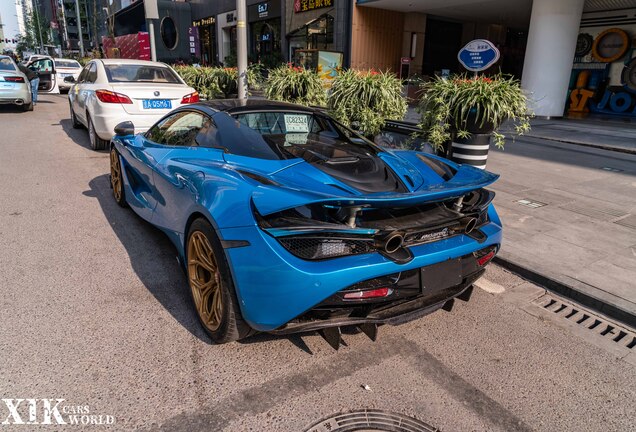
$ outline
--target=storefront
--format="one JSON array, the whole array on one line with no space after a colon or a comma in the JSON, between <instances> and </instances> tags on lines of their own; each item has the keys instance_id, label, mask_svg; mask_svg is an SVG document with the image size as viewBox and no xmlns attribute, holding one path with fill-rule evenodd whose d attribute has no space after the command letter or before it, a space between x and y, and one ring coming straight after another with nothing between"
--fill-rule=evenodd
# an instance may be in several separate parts
<instances>
[{"instance_id":1,"label":"storefront","mask_svg":"<svg viewBox=\"0 0 636 432\"><path fill-rule=\"evenodd\" d=\"M297 56L295 54L297 50L320 50L344 53L344 63L348 64L351 45L351 15L353 7L353 0L285 0L287 49L286 54L289 60L294 60Z\"/></svg>"},{"instance_id":2,"label":"storefront","mask_svg":"<svg viewBox=\"0 0 636 432\"><path fill-rule=\"evenodd\" d=\"M217 26L218 48L218 61L227 66L236 66L236 57L237 35L236 31L237 17L236 9L231 11L224 12L217 15Z\"/></svg>"},{"instance_id":3,"label":"storefront","mask_svg":"<svg viewBox=\"0 0 636 432\"><path fill-rule=\"evenodd\" d=\"M274 67L283 61L281 50L281 0L269 0L248 6L249 44L249 54L251 62L257 62L262 64L268 68Z\"/></svg>"},{"instance_id":4,"label":"storefront","mask_svg":"<svg viewBox=\"0 0 636 432\"><path fill-rule=\"evenodd\" d=\"M578 116L592 114L636 117L636 9L613 12L588 13L583 15L579 32L570 82L566 113L571 116Z\"/></svg>"},{"instance_id":5,"label":"storefront","mask_svg":"<svg viewBox=\"0 0 636 432\"><path fill-rule=\"evenodd\" d=\"M200 55L200 60L203 65L213 65L217 64L216 41L216 19L214 16L210 16L197 20L193 20L192 26L195 30L191 32L191 46L191 54L197 57L196 40L198 37L198 43Z\"/></svg>"}]
</instances>

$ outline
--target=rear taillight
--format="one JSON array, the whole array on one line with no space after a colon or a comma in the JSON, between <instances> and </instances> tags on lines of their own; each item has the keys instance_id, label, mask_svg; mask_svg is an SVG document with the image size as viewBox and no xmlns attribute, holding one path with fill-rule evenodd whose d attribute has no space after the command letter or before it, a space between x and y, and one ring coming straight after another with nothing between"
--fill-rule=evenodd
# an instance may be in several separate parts
<instances>
[{"instance_id":1,"label":"rear taillight","mask_svg":"<svg viewBox=\"0 0 636 432\"><path fill-rule=\"evenodd\" d=\"M184 96L181 101L181 104L186 104L199 102L199 96L198 92L194 92Z\"/></svg>"},{"instance_id":2,"label":"rear taillight","mask_svg":"<svg viewBox=\"0 0 636 432\"><path fill-rule=\"evenodd\" d=\"M477 262L479 266L483 266L489 262L495 255L495 250L493 250L491 251L485 255L478 258L477 257Z\"/></svg>"},{"instance_id":3,"label":"rear taillight","mask_svg":"<svg viewBox=\"0 0 636 432\"><path fill-rule=\"evenodd\" d=\"M12 82L24 83L25 82L24 78L17 76L5 76L4 79L5 81Z\"/></svg>"},{"instance_id":4,"label":"rear taillight","mask_svg":"<svg viewBox=\"0 0 636 432\"><path fill-rule=\"evenodd\" d=\"M118 93L106 90L96 90L95 93L97 97L101 102L106 103L115 103L128 104L132 104L131 100L128 96Z\"/></svg>"},{"instance_id":5,"label":"rear taillight","mask_svg":"<svg viewBox=\"0 0 636 432\"><path fill-rule=\"evenodd\" d=\"M351 292L344 294L344 299L352 300L363 299L375 298L386 297L392 293L392 289L388 288L389 287L381 288L363 291L359 291Z\"/></svg>"}]
</instances>

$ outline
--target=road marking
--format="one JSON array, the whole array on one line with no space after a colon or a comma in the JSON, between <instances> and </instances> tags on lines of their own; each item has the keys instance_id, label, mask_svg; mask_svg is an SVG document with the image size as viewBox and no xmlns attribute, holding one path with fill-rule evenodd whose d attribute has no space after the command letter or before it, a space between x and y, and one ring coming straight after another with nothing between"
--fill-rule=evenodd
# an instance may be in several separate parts
<instances>
[{"instance_id":1,"label":"road marking","mask_svg":"<svg viewBox=\"0 0 636 432\"><path fill-rule=\"evenodd\" d=\"M485 278L481 278L474 284L479 288L489 293L494 294L500 294L506 291L504 287Z\"/></svg>"}]
</instances>

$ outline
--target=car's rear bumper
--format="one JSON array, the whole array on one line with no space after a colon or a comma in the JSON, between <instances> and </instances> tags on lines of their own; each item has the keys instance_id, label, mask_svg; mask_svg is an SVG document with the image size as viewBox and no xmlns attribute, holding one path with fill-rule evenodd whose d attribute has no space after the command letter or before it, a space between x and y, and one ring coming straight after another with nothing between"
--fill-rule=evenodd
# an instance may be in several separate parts
<instances>
[{"instance_id":1,"label":"car's rear bumper","mask_svg":"<svg viewBox=\"0 0 636 432\"><path fill-rule=\"evenodd\" d=\"M31 90L29 84L23 84L11 89L0 89L0 104L15 104L18 100L25 104L31 103Z\"/></svg>"},{"instance_id":2,"label":"car's rear bumper","mask_svg":"<svg viewBox=\"0 0 636 432\"><path fill-rule=\"evenodd\" d=\"M149 114L129 114L122 108L120 104L109 104L106 106L99 104L93 113L92 117L96 132L99 137L106 140L110 140L114 134L114 129L116 125L124 121L132 121L135 127L135 133L144 132L146 131L165 115L165 113Z\"/></svg>"},{"instance_id":3,"label":"car's rear bumper","mask_svg":"<svg viewBox=\"0 0 636 432\"><path fill-rule=\"evenodd\" d=\"M309 261L295 257L276 240L255 226L220 230L222 240L240 240L249 242L249 246L227 248L226 252L244 319L254 328L261 331L284 330L286 324L306 313L336 293L359 282L429 266L443 261L462 257L490 246L499 247L502 239L501 223L494 207L490 205L488 213L491 222L480 228L487 238L480 242L466 235L460 235L430 243L409 247L415 258L406 264L399 264L376 253L370 253L320 261ZM428 308L447 299L443 299L429 304L420 304L417 308ZM449 293L448 299L452 297L457 294Z\"/></svg>"}]
</instances>

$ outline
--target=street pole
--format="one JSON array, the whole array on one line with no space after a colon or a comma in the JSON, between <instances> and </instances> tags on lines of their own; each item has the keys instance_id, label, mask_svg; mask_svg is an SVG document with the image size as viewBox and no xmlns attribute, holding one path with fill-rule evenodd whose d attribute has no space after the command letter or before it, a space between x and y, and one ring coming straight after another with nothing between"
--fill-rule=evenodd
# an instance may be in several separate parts
<instances>
[{"instance_id":1,"label":"street pole","mask_svg":"<svg viewBox=\"0 0 636 432\"><path fill-rule=\"evenodd\" d=\"M248 90L247 85L247 41L246 18L246 0L237 0L237 55L238 77L238 99L246 99Z\"/></svg>"},{"instance_id":2,"label":"street pole","mask_svg":"<svg viewBox=\"0 0 636 432\"><path fill-rule=\"evenodd\" d=\"M36 0L35 5L35 15L37 23L38 30L40 42L40 54L44 54L44 49L40 23L38 10L39 6L38 2Z\"/></svg>"},{"instance_id":3,"label":"street pole","mask_svg":"<svg viewBox=\"0 0 636 432\"><path fill-rule=\"evenodd\" d=\"M81 19L79 4L79 0L75 0L76 13L77 19L77 25L78 29L79 39L80 57L84 57L85 53L84 52L83 38L82 34Z\"/></svg>"},{"instance_id":4,"label":"street pole","mask_svg":"<svg viewBox=\"0 0 636 432\"><path fill-rule=\"evenodd\" d=\"M153 19L148 19L148 25L150 44L151 56L151 60L153 61L157 61L156 58L155 34L154 29L154 24Z\"/></svg>"}]
</instances>

